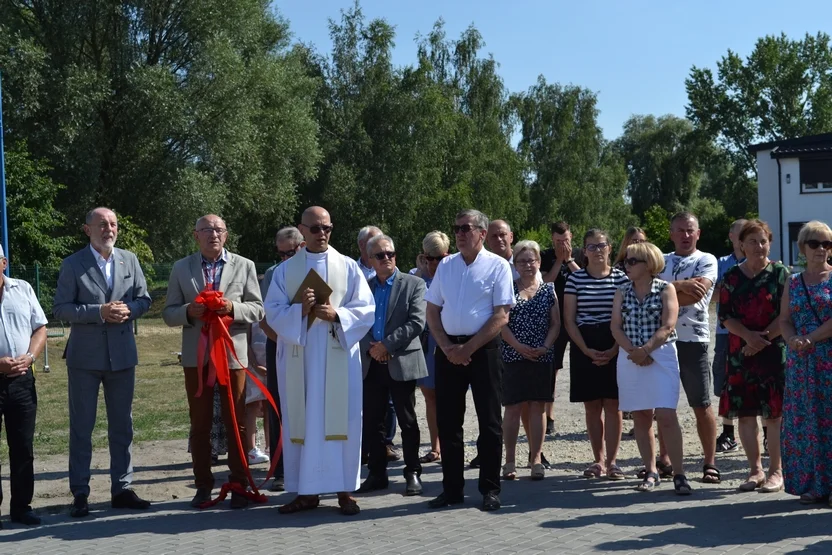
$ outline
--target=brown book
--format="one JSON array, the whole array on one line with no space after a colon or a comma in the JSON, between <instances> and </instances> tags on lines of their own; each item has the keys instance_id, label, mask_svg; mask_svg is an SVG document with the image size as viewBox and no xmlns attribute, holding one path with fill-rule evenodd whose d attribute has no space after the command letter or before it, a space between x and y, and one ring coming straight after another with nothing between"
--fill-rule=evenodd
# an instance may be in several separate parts
<instances>
[{"instance_id":1,"label":"brown book","mask_svg":"<svg viewBox=\"0 0 832 555\"><path fill-rule=\"evenodd\" d=\"M301 284L292 300L292 304L302 303L302 294L305 289L310 288L314 291L317 304L323 304L328 301L333 290L314 269L310 269L307 275ZM313 311L308 316L307 329L309 329L316 319Z\"/></svg>"}]
</instances>

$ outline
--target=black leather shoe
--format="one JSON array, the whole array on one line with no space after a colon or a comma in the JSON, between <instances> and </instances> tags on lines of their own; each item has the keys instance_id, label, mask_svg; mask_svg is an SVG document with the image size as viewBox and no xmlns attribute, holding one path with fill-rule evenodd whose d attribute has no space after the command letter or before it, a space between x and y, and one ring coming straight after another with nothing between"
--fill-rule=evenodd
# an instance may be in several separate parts
<instances>
[{"instance_id":1,"label":"black leather shoe","mask_svg":"<svg viewBox=\"0 0 832 555\"><path fill-rule=\"evenodd\" d=\"M493 511L497 510L501 508L501 503L499 497L493 493L489 493L483 496L482 511Z\"/></svg>"},{"instance_id":2,"label":"black leather shoe","mask_svg":"<svg viewBox=\"0 0 832 555\"><path fill-rule=\"evenodd\" d=\"M275 476L269 488L269 491L276 492L280 492L285 491L285 483L284 476Z\"/></svg>"},{"instance_id":3,"label":"black leather shoe","mask_svg":"<svg viewBox=\"0 0 832 555\"><path fill-rule=\"evenodd\" d=\"M470 461L469 466L471 468L479 468L480 466L479 455L477 455Z\"/></svg>"},{"instance_id":4,"label":"black leather shoe","mask_svg":"<svg viewBox=\"0 0 832 555\"><path fill-rule=\"evenodd\" d=\"M432 500L428 502L428 507L432 509L436 509L446 507L451 505L462 504L464 501L464 497L461 496L457 497L451 497L442 492L439 496Z\"/></svg>"},{"instance_id":5,"label":"black leather shoe","mask_svg":"<svg viewBox=\"0 0 832 555\"><path fill-rule=\"evenodd\" d=\"M233 491L231 495L230 507L233 509L239 509L246 508L249 504L248 498L243 495L239 494Z\"/></svg>"},{"instance_id":6,"label":"black leather shoe","mask_svg":"<svg viewBox=\"0 0 832 555\"><path fill-rule=\"evenodd\" d=\"M70 516L74 518L79 518L88 516L89 512L88 500L87 495L79 494L75 496L70 512Z\"/></svg>"},{"instance_id":7,"label":"black leather shoe","mask_svg":"<svg viewBox=\"0 0 832 555\"><path fill-rule=\"evenodd\" d=\"M151 503L138 497L133 490L125 490L112 498L111 505L113 509L129 509L146 510L150 508Z\"/></svg>"},{"instance_id":8,"label":"black leather shoe","mask_svg":"<svg viewBox=\"0 0 832 555\"><path fill-rule=\"evenodd\" d=\"M199 508L202 504L211 500L212 488L198 488L196 493L191 502L191 506L195 508Z\"/></svg>"},{"instance_id":9,"label":"black leather shoe","mask_svg":"<svg viewBox=\"0 0 832 555\"><path fill-rule=\"evenodd\" d=\"M412 496L421 495L423 491L422 483L420 477L414 472L409 472L404 474L406 482L405 496Z\"/></svg>"},{"instance_id":10,"label":"black leather shoe","mask_svg":"<svg viewBox=\"0 0 832 555\"><path fill-rule=\"evenodd\" d=\"M373 491L387 489L389 485L389 479L385 476L383 477L370 475L360 486L356 493L362 494L369 493Z\"/></svg>"},{"instance_id":11,"label":"black leather shoe","mask_svg":"<svg viewBox=\"0 0 832 555\"><path fill-rule=\"evenodd\" d=\"M41 525L41 518L35 514L33 510L30 508L25 511L21 513L15 514L13 513L10 518L12 522L24 524L30 526L37 525Z\"/></svg>"}]
</instances>

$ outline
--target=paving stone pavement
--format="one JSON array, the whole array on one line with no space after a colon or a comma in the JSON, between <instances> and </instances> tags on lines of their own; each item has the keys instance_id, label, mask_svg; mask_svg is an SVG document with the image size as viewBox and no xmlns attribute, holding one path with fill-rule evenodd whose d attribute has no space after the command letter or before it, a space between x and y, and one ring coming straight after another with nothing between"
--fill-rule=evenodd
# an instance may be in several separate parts
<instances>
[{"instance_id":1,"label":"paving stone pavement","mask_svg":"<svg viewBox=\"0 0 832 555\"><path fill-rule=\"evenodd\" d=\"M786 553L832 553L832 509L805 507L786 494L741 494L730 488L697 484L694 496L678 498L667 481L656 493L642 494L634 491L635 480L612 482L554 474L541 483L524 479L504 484L501 511L481 513L475 483L476 471L468 471L466 504L441 510L428 510L426 501L441 490L441 473L438 465L429 465L424 473L426 496L402 497L403 478L391 479L391 491L361 498L362 513L352 518L339 515L335 497L325 496L320 509L293 515L278 515L276 506L291 499L291 494L272 494L267 504L236 511L225 508L194 512L183 500L155 504L149 513L125 513L94 505L92 518L75 521L64 514L47 516L47 525L33 529L7 523L0 537L0 553L54 555L130 553L154 555L204 553L271 553L312 554L335 553L641 553L696 554L702 553L761 554Z\"/></svg>"}]
</instances>

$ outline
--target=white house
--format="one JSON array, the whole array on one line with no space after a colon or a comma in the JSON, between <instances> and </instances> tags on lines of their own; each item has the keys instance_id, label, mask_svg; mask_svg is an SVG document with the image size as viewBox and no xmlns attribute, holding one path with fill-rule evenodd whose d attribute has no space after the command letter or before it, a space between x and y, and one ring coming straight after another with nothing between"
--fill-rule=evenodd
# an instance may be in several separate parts
<instances>
[{"instance_id":1,"label":"white house","mask_svg":"<svg viewBox=\"0 0 832 555\"><path fill-rule=\"evenodd\" d=\"M832 222L832 133L751 145L749 151L756 154L757 161L759 218L768 223L774 234L770 258L792 265L796 264L799 253L797 246L797 237L802 224L812 220L820 220L828 223Z\"/></svg>"}]
</instances>

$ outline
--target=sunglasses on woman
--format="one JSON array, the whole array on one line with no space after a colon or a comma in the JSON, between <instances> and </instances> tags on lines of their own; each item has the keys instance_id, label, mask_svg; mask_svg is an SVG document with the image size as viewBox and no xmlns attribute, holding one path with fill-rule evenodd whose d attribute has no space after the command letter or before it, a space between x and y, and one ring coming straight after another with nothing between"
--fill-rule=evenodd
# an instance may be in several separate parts
<instances>
[{"instance_id":1,"label":"sunglasses on woman","mask_svg":"<svg viewBox=\"0 0 832 555\"><path fill-rule=\"evenodd\" d=\"M813 250L818 248L822 246L824 250L832 249L832 241L826 240L822 241L814 239L809 239L804 243Z\"/></svg>"},{"instance_id":2,"label":"sunglasses on woman","mask_svg":"<svg viewBox=\"0 0 832 555\"><path fill-rule=\"evenodd\" d=\"M447 256L449 255L446 254L442 254L444 255L437 256L425 255L424 258L429 262L436 262L440 261Z\"/></svg>"},{"instance_id":3,"label":"sunglasses on woman","mask_svg":"<svg viewBox=\"0 0 832 555\"><path fill-rule=\"evenodd\" d=\"M624 263L628 266L635 266L640 263L646 263L646 261L644 260L639 259L635 258L628 258L624 260Z\"/></svg>"}]
</instances>

